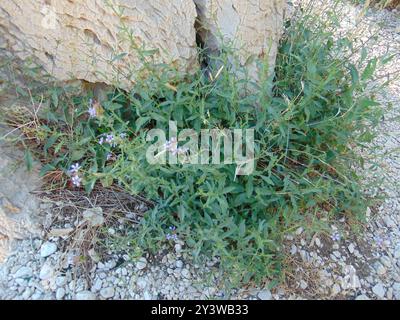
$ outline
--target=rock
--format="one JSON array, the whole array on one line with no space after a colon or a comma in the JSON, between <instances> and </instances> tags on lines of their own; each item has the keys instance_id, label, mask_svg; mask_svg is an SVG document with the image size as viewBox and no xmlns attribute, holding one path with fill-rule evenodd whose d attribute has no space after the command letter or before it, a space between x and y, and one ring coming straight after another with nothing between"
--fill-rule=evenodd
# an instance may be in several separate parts
<instances>
[{"instance_id":1,"label":"rock","mask_svg":"<svg viewBox=\"0 0 400 320\"><path fill-rule=\"evenodd\" d=\"M30 298L32 294L32 290L29 288L28 288L23 292L22 297L25 301L26 300Z\"/></svg>"},{"instance_id":2,"label":"rock","mask_svg":"<svg viewBox=\"0 0 400 320\"><path fill-rule=\"evenodd\" d=\"M181 273L184 278L189 279L191 275L190 271L189 270L185 268L184 270L183 268Z\"/></svg>"},{"instance_id":3,"label":"rock","mask_svg":"<svg viewBox=\"0 0 400 320\"><path fill-rule=\"evenodd\" d=\"M385 216L383 219L383 220L385 224L388 228L392 228L396 227L396 223L389 217L391 216Z\"/></svg>"},{"instance_id":4,"label":"rock","mask_svg":"<svg viewBox=\"0 0 400 320\"><path fill-rule=\"evenodd\" d=\"M54 274L54 270L52 266L48 264L44 264L41 269L40 271L39 278L42 280L47 280L51 278Z\"/></svg>"},{"instance_id":5,"label":"rock","mask_svg":"<svg viewBox=\"0 0 400 320\"><path fill-rule=\"evenodd\" d=\"M398 245L395 247L394 254L395 259L400 259L400 245Z\"/></svg>"},{"instance_id":6,"label":"rock","mask_svg":"<svg viewBox=\"0 0 400 320\"><path fill-rule=\"evenodd\" d=\"M76 294L76 300L96 300L96 295L93 293L89 291L81 291Z\"/></svg>"},{"instance_id":7,"label":"rock","mask_svg":"<svg viewBox=\"0 0 400 320\"><path fill-rule=\"evenodd\" d=\"M103 225L105 221L103 214L103 211L101 207L96 207L98 208L94 208L87 210L84 211L83 214L84 221L89 223L90 226L94 227L98 227Z\"/></svg>"},{"instance_id":8,"label":"rock","mask_svg":"<svg viewBox=\"0 0 400 320\"><path fill-rule=\"evenodd\" d=\"M179 253L182 251L182 245L180 244L176 244L174 247L176 252Z\"/></svg>"},{"instance_id":9,"label":"rock","mask_svg":"<svg viewBox=\"0 0 400 320\"><path fill-rule=\"evenodd\" d=\"M141 289L142 289L146 288L147 284L147 280L145 278L141 277L139 277L136 282L137 286Z\"/></svg>"},{"instance_id":10,"label":"rock","mask_svg":"<svg viewBox=\"0 0 400 320\"><path fill-rule=\"evenodd\" d=\"M19 268L17 272L14 274L14 278L28 278L32 277L33 273L33 272L32 268L23 266L24 267Z\"/></svg>"},{"instance_id":11,"label":"rock","mask_svg":"<svg viewBox=\"0 0 400 320\"><path fill-rule=\"evenodd\" d=\"M362 294L362 295L357 296L355 300L370 300L367 296Z\"/></svg>"},{"instance_id":12,"label":"rock","mask_svg":"<svg viewBox=\"0 0 400 320\"><path fill-rule=\"evenodd\" d=\"M67 236L75 230L72 228L62 228L60 229L51 229L48 235L50 236L48 237L63 237Z\"/></svg>"},{"instance_id":13,"label":"rock","mask_svg":"<svg viewBox=\"0 0 400 320\"><path fill-rule=\"evenodd\" d=\"M143 294L144 301L145 300L152 300L153 298L151 294L147 291L146 290Z\"/></svg>"},{"instance_id":14,"label":"rock","mask_svg":"<svg viewBox=\"0 0 400 320\"><path fill-rule=\"evenodd\" d=\"M57 246L55 243L51 242L46 242L42 244L40 251L40 256L43 258L45 258L51 255L57 251Z\"/></svg>"},{"instance_id":15,"label":"rock","mask_svg":"<svg viewBox=\"0 0 400 320\"><path fill-rule=\"evenodd\" d=\"M335 283L332 288L332 293L330 293L334 296L338 295L340 293L341 289L339 284Z\"/></svg>"},{"instance_id":16,"label":"rock","mask_svg":"<svg viewBox=\"0 0 400 320\"><path fill-rule=\"evenodd\" d=\"M308 287L307 281L306 283L304 280L301 280L300 283L300 288L304 290Z\"/></svg>"},{"instance_id":17,"label":"rock","mask_svg":"<svg viewBox=\"0 0 400 320\"><path fill-rule=\"evenodd\" d=\"M199 34L205 44L212 54L216 54L221 47L222 38L217 35L222 34L223 41L232 41L239 57L239 63L247 66L251 77L256 80L258 79L258 69L256 63L250 57L266 57L269 62L269 68L271 72L274 68L274 63L277 50L277 41L280 37L283 24L283 19L286 6L286 1L281 0L273 1L269 0L251 1L217 0L194 0L198 9L201 28Z\"/></svg>"},{"instance_id":18,"label":"rock","mask_svg":"<svg viewBox=\"0 0 400 320\"><path fill-rule=\"evenodd\" d=\"M179 270L180 269L183 267L183 262L181 260L177 260L176 262L176 266Z\"/></svg>"},{"instance_id":19,"label":"rock","mask_svg":"<svg viewBox=\"0 0 400 320\"><path fill-rule=\"evenodd\" d=\"M148 49L155 49L155 61L174 64L182 71L192 70L197 61L195 21L197 14L193 0L153 0L143 1L139 0L121 1L121 6L110 7L105 1L73 1L65 0L50 2L46 0L26 0L23 6L19 6L14 0L2 0L0 4L0 26L1 32L0 41L8 52L23 60L33 54L35 59L48 72L58 80L65 81L81 79L94 83L98 82L110 84L117 78L117 69L119 75L129 72L131 66L135 66L135 71L140 68L139 54L131 48L131 44L126 39L128 35L121 36L121 30L124 25L131 31L136 47L144 46ZM124 52L130 53L113 61L113 57ZM130 84L131 78L126 79Z\"/></svg>"},{"instance_id":20,"label":"rock","mask_svg":"<svg viewBox=\"0 0 400 320\"><path fill-rule=\"evenodd\" d=\"M93 248L88 251L88 253L90 258L96 263L100 262L101 259L99 254L98 254Z\"/></svg>"},{"instance_id":21,"label":"rock","mask_svg":"<svg viewBox=\"0 0 400 320\"><path fill-rule=\"evenodd\" d=\"M108 299L114 297L115 293L115 292L114 288L110 287L106 288L104 288L100 290L100 294L103 298Z\"/></svg>"},{"instance_id":22,"label":"rock","mask_svg":"<svg viewBox=\"0 0 400 320\"><path fill-rule=\"evenodd\" d=\"M65 293L66 293L64 288L58 288L56 292L56 299L59 300L63 299L65 295Z\"/></svg>"},{"instance_id":23,"label":"rock","mask_svg":"<svg viewBox=\"0 0 400 320\"><path fill-rule=\"evenodd\" d=\"M64 286L67 282L67 278L64 276L60 276L56 278L56 284L59 288L60 287Z\"/></svg>"},{"instance_id":24,"label":"rock","mask_svg":"<svg viewBox=\"0 0 400 320\"><path fill-rule=\"evenodd\" d=\"M142 257L136 262L136 268L139 270L144 270L142 269L146 268L147 264L147 262L146 258Z\"/></svg>"},{"instance_id":25,"label":"rock","mask_svg":"<svg viewBox=\"0 0 400 320\"><path fill-rule=\"evenodd\" d=\"M379 298L381 298L381 299L385 297L386 290L385 289L382 283L379 283L375 285L372 289L373 293Z\"/></svg>"},{"instance_id":26,"label":"rock","mask_svg":"<svg viewBox=\"0 0 400 320\"><path fill-rule=\"evenodd\" d=\"M355 249L355 247L353 243L350 243L348 246L348 251L351 253L349 254L353 254Z\"/></svg>"},{"instance_id":27,"label":"rock","mask_svg":"<svg viewBox=\"0 0 400 320\"><path fill-rule=\"evenodd\" d=\"M94 283L92 287L92 291L96 292L101 290L103 283L104 282L100 279L97 279Z\"/></svg>"},{"instance_id":28,"label":"rock","mask_svg":"<svg viewBox=\"0 0 400 320\"><path fill-rule=\"evenodd\" d=\"M270 291L271 290L265 289L261 291L257 295L260 300L270 300L272 299L272 295Z\"/></svg>"},{"instance_id":29,"label":"rock","mask_svg":"<svg viewBox=\"0 0 400 320\"><path fill-rule=\"evenodd\" d=\"M378 262L377 261L374 265L374 267L378 275L382 275L386 273L387 270L386 269L383 265L382 263Z\"/></svg>"}]
</instances>

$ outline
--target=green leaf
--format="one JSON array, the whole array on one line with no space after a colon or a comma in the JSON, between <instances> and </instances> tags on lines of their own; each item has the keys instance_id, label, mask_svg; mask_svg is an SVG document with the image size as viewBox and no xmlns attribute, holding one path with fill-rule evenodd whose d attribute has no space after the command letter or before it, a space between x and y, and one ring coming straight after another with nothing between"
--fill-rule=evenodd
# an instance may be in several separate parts
<instances>
[{"instance_id":1,"label":"green leaf","mask_svg":"<svg viewBox=\"0 0 400 320\"><path fill-rule=\"evenodd\" d=\"M84 182L85 191L89 194L92 192L94 187L97 180L97 178L92 178L88 180L89 181Z\"/></svg>"},{"instance_id":2,"label":"green leaf","mask_svg":"<svg viewBox=\"0 0 400 320\"><path fill-rule=\"evenodd\" d=\"M26 149L24 155L25 166L26 165L28 171L31 171L33 167L33 158L31 153L29 149Z\"/></svg>"},{"instance_id":3,"label":"green leaf","mask_svg":"<svg viewBox=\"0 0 400 320\"><path fill-rule=\"evenodd\" d=\"M49 172L53 171L57 168L53 165L51 164L48 164L44 165L41 169L39 174L42 178L44 176Z\"/></svg>"},{"instance_id":4,"label":"green leaf","mask_svg":"<svg viewBox=\"0 0 400 320\"><path fill-rule=\"evenodd\" d=\"M44 146L44 152L47 157L47 152L49 148L53 146L57 140L59 136L60 135L57 134L53 135L47 140L45 145Z\"/></svg>"},{"instance_id":5,"label":"green leaf","mask_svg":"<svg viewBox=\"0 0 400 320\"><path fill-rule=\"evenodd\" d=\"M85 155L86 154L86 150L81 150L77 149L79 150L75 150L71 153L70 160L73 161L77 161L82 159Z\"/></svg>"},{"instance_id":6,"label":"green leaf","mask_svg":"<svg viewBox=\"0 0 400 320\"><path fill-rule=\"evenodd\" d=\"M122 53L121 53L115 56L111 61L112 62L118 61L122 59L126 56L127 56L128 53L124 52Z\"/></svg>"},{"instance_id":7,"label":"green leaf","mask_svg":"<svg viewBox=\"0 0 400 320\"><path fill-rule=\"evenodd\" d=\"M148 117L139 117L136 121L135 123L136 127L136 131L138 131L152 118Z\"/></svg>"}]
</instances>

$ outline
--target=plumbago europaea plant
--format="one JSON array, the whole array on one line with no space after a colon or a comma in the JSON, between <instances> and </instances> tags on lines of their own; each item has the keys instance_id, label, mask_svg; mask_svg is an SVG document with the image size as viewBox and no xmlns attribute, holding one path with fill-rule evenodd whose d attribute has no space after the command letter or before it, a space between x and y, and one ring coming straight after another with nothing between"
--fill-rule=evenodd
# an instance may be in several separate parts
<instances>
[{"instance_id":1,"label":"plumbago europaea plant","mask_svg":"<svg viewBox=\"0 0 400 320\"><path fill-rule=\"evenodd\" d=\"M324 232L331 219L345 216L361 222L369 202L363 192L364 187L354 168L362 164L362 159L353 151L353 147L366 144L374 138L373 129L382 115L381 106L374 99L374 93L366 89L379 65L387 60L367 57L365 48L357 48L362 53L358 57L348 38L336 40L323 22L305 9L299 17L287 26L281 42L271 91L271 78L254 84L247 78L245 69L241 78L234 75L227 52L232 53L232 48L228 48L218 57L210 59L207 72L200 70L192 75L181 74L168 65L151 64L148 50L142 68L146 69L146 77L139 80L128 90L115 89L109 92L105 101L96 101L91 93L87 95L64 95L59 88L54 89L49 98L48 108L43 110L39 125L33 130L22 128L29 137L35 136L40 143L31 151L40 155L44 163L42 174L51 176L51 172L62 171L66 188L84 188L89 194L97 182L106 188L116 184L133 194L141 194L154 201L155 205L145 216L140 225L126 241L154 253L166 242L172 245L183 240L186 250L196 259L207 257L218 257L221 269L232 283L253 281L260 282L267 278L278 279L282 273L283 254L280 250L283 237L302 225L307 232ZM178 130L192 129L198 132L203 129L253 129L255 144L255 170L251 175L237 176L237 164L194 165L172 164L149 164L145 155L151 143L146 138L148 132L153 129L168 131L171 120L175 122ZM169 139L167 147L169 152L173 145L177 154L182 146ZM331 236L334 241L340 241L340 233ZM21 116L18 121L28 120Z\"/></svg>"}]
</instances>

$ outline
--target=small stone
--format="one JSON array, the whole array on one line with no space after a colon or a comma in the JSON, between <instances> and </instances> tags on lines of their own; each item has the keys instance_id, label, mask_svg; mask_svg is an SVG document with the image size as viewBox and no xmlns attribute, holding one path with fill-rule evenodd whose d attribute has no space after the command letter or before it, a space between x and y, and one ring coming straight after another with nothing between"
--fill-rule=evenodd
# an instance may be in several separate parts
<instances>
[{"instance_id":1,"label":"small stone","mask_svg":"<svg viewBox=\"0 0 400 320\"><path fill-rule=\"evenodd\" d=\"M30 298L32 294L32 290L29 288L28 288L23 292L22 297L25 301L26 300Z\"/></svg>"},{"instance_id":2,"label":"small stone","mask_svg":"<svg viewBox=\"0 0 400 320\"><path fill-rule=\"evenodd\" d=\"M304 280L301 280L300 283L300 288L304 290L308 287L307 281L306 283Z\"/></svg>"},{"instance_id":3,"label":"small stone","mask_svg":"<svg viewBox=\"0 0 400 320\"><path fill-rule=\"evenodd\" d=\"M373 293L379 298L384 298L386 291L382 283L379 283L375 285L372 289Z\"/></svg>"},{"instance_id":4,"label":"small stone","mask_svg":"<svg viewBox=\"0 0 400 320\"><path fill-rule=\"evenodd\" d=\"M96 292L101 290L103 283L104 282L100 279L97 279L94 283L92 287L92 291L95 291Z\"/></svg>"},{"instance_id":5,"label":"small stone","mask_svg":"<svg viewBox=\"0 0 400 320\"><path fill-rule=\"evenodd\" d=\"M340 293L341 289L339 284L335 283L332 288L332 295L335 296Z\"/></svg>"},{"instance_id":6,"label":"small stone","mask_svg":"<svg viewBox=\"0 0 400 320\"><path fill-rule=\"evenodd\" d=\"M395 259L400 259L400 245L397 245L395 249L394 254Z\"/></svg>"},{"instance_id":7,"label":"small stone","mask_svg":"<svg viewBox=\"0 0 400 320\"><path fill-rule=\"evenodd\" d=\"M180 269L183 267L183 262L181 260L177 260L176 263L176 267Z\"/></svg>"},{"instance_id":8,"label":"small stone","mask_svg":"<svg viewBox=\"0 0 400 320\"><path fill-rule=\"evenodd\" d=\"M100 290L100 294L103 298L108 299L114 297L115 293L115 292L114 288L110 287L106 288L104 288Z\"/></svg>"},{"instance_id":9,"label":"small stone","mask_svg":"<svg viewBox=\"0 0 400 320\"><path fill-rule=\"evenodd\" d=\"M144 270L142 269L146 268L147 264L147 262L146 258L142 257L136 262L136 268L139 270Z\"/></svg>"},{"instance_id":10,"label":"small stone","mask_svg":"<svg viewBox=\"0 0 400 320\"><path fill-rule=\"evenodd\" d=\"M64 288L58 288L56 292L56 299L59 300L63 299L65 295L65 293L66 293Z\"/></svg>"},{"instance_id":11,"label":"small stone","mask_svg":"<svg viewBox=\"0 0 400 320\"><path fill-rule=\"evenodd\" d=\"M18 278L14 281L21 287L26 287L28 283L27 280L20 278Z\"/></svg>"},{"instance_id":12,"label":"small stone","mask_svg":"<svg viewBox=\"0 0 400 320\"><path fill-rule=\"evenodd\" d=\"M63 237L67 236L75 230L72 228L63 228L61 229L51 229L49 233L49 236L52 237Z\"/></svg>"},{"instance_id":13,"label":"small stone","mask_svg":"<svg viewBox=\"0 0 400 320\"><path fill-rule=\"evenodd\" d=\"M291 247L290 255L291 253L291 255L295 255L297 251L297 249L296 245L292 244Z\"/></svg>"},{"instance_id":14,"label":"small stone","mask_svg":"<svg viewBox=\"0 0 400 320\"><path fill-rule=\"evenodd\" d=\"M151 294L147 291L145 291L144 294L144 300L152 300L153 298Z\"/></svg>"},{"instance_id":15,"label":"small stone","mask_svg":"<svg viewBox=\"0 0 400 320\"><path fill-rule=\"evenodd\" d=\"M67 281L66 277L64 276L60 276L56 278L56 285L59 287L61 287L65 285Z\"/></svg>"},{"instance_id":16,"label":"small stone","mask_svg":"<svg viewBox=\"0 0 400 320\"><path fill-rule=\"evenodd\" d=\"M180 244L176 244L175 247L174 246L176 252L179 253L182 251L182 246Z\"/></svg>"},{"instance_id":17,"label":"small stone","mask_svg":"<svg viewBox=\"0 0 400 320\"><path fill-rule=\"evenodd\" d=\"M93 293L89 291L81 291L76 294L76 300L96 300L96 295Z\"/></svg>"},{"instance_id":18,"label":"small stone","mask_svg":"<svg viewBox=\"0 0 400 320\"><path fill-rule=\"evenodd\" d=\"M42 280L46 280L50 279L53 275L54 274L54 270L52 266L48 264L44 264L40 271L39 278Z\"/></svg>"},{"instance_id":19,"label":"small stone","mask_svg":"<svg viewBox=\"0 0 400 320\"><path fill-rule=\"evenodd\" d=\"M19 268L17 272L14 274L14 278L28 278L32 277L33 273L32 269L30 267L26 267L24 266L20 268Z\"/></svg>"},{"instance_id":20,"label":"small stone","mask_svg":"<svg viewBox=\"0 0 400 320\"><path fill-rule=\"evenodd\" d=\"M184 278L189 279L191 275L189 270L187 269L183 269L181 273L182 273L182 275Z\"/></svg>"},{"instance_id":21,"label":"small stone","mask_svg":"<svg viewBox=\"0 0 400 320\"><path fill-rule=\"evenodd\" d=\"M270 291L271 290L265 289L261 291L257 295L260 300L270 300L272 299L272 295Z\"/></svg>"},{"instance_id":22,"label":"small stone","mask_svg":"<svg viewBox=\"0 0 400 320\"><path fill-rule=\"evenodd\" d=\"M353 243L350 243L348 247L348 250L352 255L354 252L355 247Z\"/></svg>"},{"instance_id":23,"label":"small stone","mask_svg":"<svg viewBox=\"0 0 400 320\"><path fill-rule=\"evenodd\" d=\"M382 263L378 262L376 262L374 266L375 269L378 275L383 275L385 274L387 270L386 269L383 265Z\"/></svg>"},{"instance_id":24,"label":"small stone","mask_svg":"<svg viewBox=\"0 0 400 320\"><path fill-rule=\"evenodd\" d=\"M315 243L317 247L321 247L321 242L319 238L315 238Z\"/></svg>"},{"instance_id":25,"label":"small stone","mask_svg":"<svg viewBox=\"0 0 400 320\"><path fill-rule=\"evenodd\" d=\"M83 213L84 221L89 223L90 226L95 227L101 226L104 224L105 220L103 215L103 211L101 207L96 207L98 208L94 208L86 210Z\"/></svg>"},{"instance_id":26,"label":"small stone","mask_svg":"<svg viewBox=\"0 0 400 320\"><path fill-rule=\"evenodd\" d=\"M100 262L101 259L99 254L98 254L93 248L88 251L88 253L90 258L96 263Z\"/></svg>"},{"instance_id":27,"label":"small stone","mask_svg":"<svg viewBox=\"0 0 400 320\"><path fill-rule=\"evenodd\" d=\"M362 295L357 296L355 300L370 300L367 296L362 294Z\"/></svg>"},{"instance_id":28,"label":"small stone","mask_svg":"<svg viewBox=\"0 0 400 320\"><path fill-rule=\"evenodd\" d=\"M295 232L296 235L301 235L303 231L303 228L301 227L299 227Z\"/></svg>"},{"instance_id":29,"label":"small stone","mask_svg":"<svg viewBox=\"0 0 400 320\"><path fill-rule=\"evenodd\" d=\"M143 289L147 286L147 282L145 278L141 277L139 277L136 282L137 286L142 289Z\"/></svg>"},{"instance_id":30,"label":"small stone","mask_svg":"<svg viewBox=\"0 0 400 320\"><path fill-rule=\"evenodd\" d=\"M388 216L385 216L383 219L384 222L388 228L392 228L396 227L396 225L394 221Z\"/></svg>"},{"instance_id":31,"label":"small stone","mask_svg":"<svg viewBox=\"0 0 400 320\"><path fill-rule=\"evenodd\" d=\"M57 246L55 243L51 242L45 242L41 247L40 252L40 256L43 258L45 258L51 255L57 251Z\"/></svg>"}]
</instances>

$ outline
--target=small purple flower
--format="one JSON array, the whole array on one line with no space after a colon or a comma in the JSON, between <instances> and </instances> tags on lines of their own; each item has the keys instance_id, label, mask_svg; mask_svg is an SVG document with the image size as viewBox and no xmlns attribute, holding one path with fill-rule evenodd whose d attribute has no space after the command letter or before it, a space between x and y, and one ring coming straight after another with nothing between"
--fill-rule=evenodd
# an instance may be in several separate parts
<instances>
[{"instance_id":1,"label":"small purple flower","mask_svg":"<svg viewBox=\"0 0 400 320\"><path fill-rule=\"evenodd\" d=\"M99 143L101 146L104 142L104 137L101 137L99 140Z\"/></svg>"},{"instance_id":2,"label":"small purple flower","mask_svg":"<svg viewBox=\"0 0 400 320\"><path fill-rule=\"evenodd\" d=\"M106 137L106 142L110 144L114 141L114 135L112 134L107 134Z\"/></svg>"},{"instance_id":3,"label":"small purple flower","mask_svg":"<svg viewBox=\"0 0 400 320\"><path fill-rule=\"evenodd\" d=\"M390 244L390 240L388 238L384 237L383 237L380 235L376 235L374 238L375 244L379 247L384 247Z\"/></svg>"},{"instance_id":4,"label":"small purple flower","mask_svg":"<svg viewBox=\"0 0 400 320\"><path fill-rule=\"evenodd\" d=\"M79 163L76 163L72 165L70 169L70 173L74 174L78 173L78 172L80 169L81 168Z\"/></svg>"},{"instance_id":5,"label":"small purple flower","mask_svg":"<svg viewBox=\"0 0 400 320\"><path fill-rule=\"evenodd\" d=\"M76 185L74 186L79 187L81 183L82 179L77 175L74 175L71 180L72 180L73 185Z\"/></svg>"},{"instance_id":6,"label":"small purple flower","mask_svg":"<svg viewBox=\"0 0 400 320\"><path fill-rule=\"evenodd\" d=\"M172 233L168 233L166 236L166 238L168 241L172 240L176 242L179 238L178 237L176 233L175 235L176 227L174 226L170 226L169 229Z\"/></svg>"},{"instance_id":7,"label":"small purple flower","mask_svg":"<svg viewBox=\"0 0 400 320\"><path fill-rule=\"evenodd\" d=\"M172 240L176 242L177 240L178 242L178 238L176 234L172 234L171 236L171 234L167 234L166 237L166 238L168 241Z\"/></svg>"},{"instance_id":8,"label":"small purple flower","mask_svg":"<svg viewBox=\"0 0 400 320\"><path fill-rule=\"evenodd\" d=\"M126 133L122 133L119 135L121 139L125 139L127 136L127 134Z\"/></svg>"},{"instance_id":9,"label":"small purple flower","mask_svg":"<svg viewBox=\"0 0 400 320\"><path fill-rule=\"evenodd\" d=\"M91 118L95 118L97 115L96 108L92 106L92 108L91 106L88 110L89 116Z\"/></svg>"},{"instance_id":10,"label":"small purple flower","mask_svg":"<svg viewBox=\"0 0 400 320\"><path fill-rule=\"evenodd\" d=\"M331 236L331 239L334 241L340 241L341 237L339 233L338 232L334 232Z\"/></svg>"}]
</instances>

